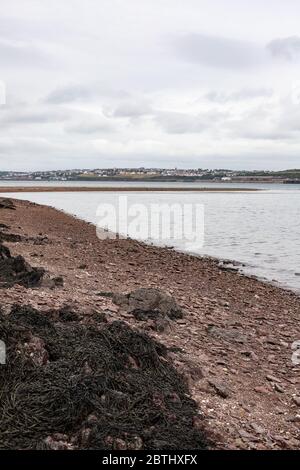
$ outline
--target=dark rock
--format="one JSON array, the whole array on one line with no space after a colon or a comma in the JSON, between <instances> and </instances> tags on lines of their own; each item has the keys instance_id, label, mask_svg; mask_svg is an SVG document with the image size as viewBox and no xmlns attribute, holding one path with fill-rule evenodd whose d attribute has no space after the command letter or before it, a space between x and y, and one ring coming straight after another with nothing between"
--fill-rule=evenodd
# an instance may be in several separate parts
<instances>
[{"instance_id":1,"label":"dark rock","mask_svg":"<svg viewBox=\"0 0 300 470\"><path fill-rule=\"evenodd\" d=\"M113 298L114 294L113 292L104 292L106 291L97 293L98 296L101 297L109 298Z\"/></svg>"},{"instance_id":2,"label":"dark rock","mask_svg":"<svg viewBox=\"0 0 300 470\"><path fill-rule=\"evenodd\" d=\"M62 276L56 276L58 277L54 277L53 280L56 287L63 287L64 283L64 280Z\"/></svg>"},{"instance_id":3,"label":"dark rock","mask_svg":"<svg viewBox=\"0 0 300 470\"><path fill-rule=\"evenodd\" d=\"M163 316L167 316L171 319L180 319L184 316L182 310L171 296L159 289L151 288L140 288L130 293L128 297L128 310L131 312L138 312L138 315L142 315L142 312L150 312L151 315L157 316L158 312ZM144 314L147 316L147 313Z\"/></svg>"},{"instance_id":4,"label":"dark rock","mask_svg":"<svg viewBox=\"0 0 300 470\"><path fill-rule=\"evenodd\" d=\"M300 397L293 397L293 401L296 405L300 407Z\"/></svg>"},{"instance_id":5,"label":"dark rock","mask_svg":"<svg viewBox=\"0 0 300 470\"><path fill-rule=\"evenodd\" d=\"M160 309L159 311L158 309L152 310L148 310L134 309L136 310L132 310L131 313L137 320L142 321L146 321L149 319L158 319L161 315Z\"/></svg>"},{"instance_id":6,"label":"dark rock","mask_svg":"<svg viewBox=\"0 0 300 470\"><path fill-rule=\"evenodd\" d=\"M0 245L0 287L11 287L16 284L19 284L27 288L35 287L41 285L42 280L45 273L45 270L42 268L35 268L30 266L21 255L16 257L11 256L10 251L6 246Z\"/></svg>"},{"instance_id":7,"label":"dark rock","mask_svg":"<svg viewBox=\"0 0 300 470\"><path fill-rule=\"evenodd\" d=\"M208 381L211 386L216 392L219 396L225 399L231 396L231 392L227 386L222 382L212 379L208 380Z\"/></svg>"},{"instance_id":8,"label":"dark rock","mask_svg":"<svg viewBox=\"0 0 300 470\"><path fill-rule=\"evenodd\" d=\"M0 242L5 242L14 243L22 241L23 238L19 235L18 234L6 233L1 232L0 235Z\"/></svg>"},{"instance_id":9,"label":"dark rock","mask_svg":"<svg viewBox=\"0 0 300 470\"><path fill-rule=\"evenodd\" d=\"M14 204L12 200L7 198L0 200L0 209L5 209L14 210L16 209Z\"/></svg>"},{"instance_id":10,"label":"dark rock","mask_svg":"<svg viewBox=\"0 0 300 470\"><path fill-rule=\"evenodd\" d=\"M128 302L129 296L125 294L115 293L112 296L112 301L117 305L120 307L128 309Z\"/></svg>"}]
</instances>

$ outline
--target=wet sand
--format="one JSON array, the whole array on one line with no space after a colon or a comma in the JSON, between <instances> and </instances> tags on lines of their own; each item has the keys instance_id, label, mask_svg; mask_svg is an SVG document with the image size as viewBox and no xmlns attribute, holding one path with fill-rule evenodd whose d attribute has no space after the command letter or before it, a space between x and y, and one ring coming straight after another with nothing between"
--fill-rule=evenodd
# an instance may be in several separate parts
<instances>
[{"instance_id":1,"label":"wet sand","mask_svg":"<svg viewBox=\"0 0 300 470\"><path fill-rule=\"evenodd\" d=\"M30 290L20 286L0 290L1 307L6 313L14 303L28 304L42 311L59 308L67 304L89 317L92 310L107 311L111 320L121 319L133 327L146 332L173 350L168 353L176 367L188 380L191 392L206 420L206 426L215 434L217 446L223 449L300 449L300 366L292 363L292 343L300 339L300 297L294 293L229 270L221 269L217 260L195 257L168 249L145 245L133 240L98 240L94 226L51 208L23 201L14 201L17 210L1 209L0 221L8 226L7 232L20 235L21 241L6 243L13 254L23 256L32 266L45 268L50 276L63 276L64 286L53 289L44 286ZM113 303L111 298L100 296L101 292L127 293L139 287L157 287L172 295L184 311L184 318L170 323L163 332L154 331L151 322L137 322L133 315ZM39 245L32 241L41 236L45 241Z\"/></svg>"}]
</instances>

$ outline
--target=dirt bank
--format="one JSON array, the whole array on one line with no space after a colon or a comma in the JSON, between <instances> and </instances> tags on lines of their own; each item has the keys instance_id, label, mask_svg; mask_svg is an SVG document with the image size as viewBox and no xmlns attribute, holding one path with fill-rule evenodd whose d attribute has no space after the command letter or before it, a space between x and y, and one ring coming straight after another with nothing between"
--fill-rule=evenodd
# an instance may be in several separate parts
<instances>
[{"instance_id":1,"label":"dirt bank","mask_svg":"<svg viewBox=\"0 0 300 470\"><path fill-rule=\"evenodd\" d=\"M44 269L50 277L63 279L63 283L55 288L46 285L30 288L17 284L7 289L0 289L0 300L4 314L8 314L15 303L28 304L42 312L61 309L64 305L71 305L73 311L78 312L85 323L96 313L105 314L109 323L121 320L127 325L146 333L169 349L168 358L180 373L185 375L194 399L205 419L206 425L214 434L218 446L227 449L265 449L300 448L300 366L292 363L292 343L300 339L300 299L296 294L220 268L217 261L198 258L169 250L144 245L132 240L98 240L93 226L50 208L14 200L14 210L7 208L0 209L1 230L16 235L13 242L3 241L13 256L22 256L31 267ZM125 295L139 288L158 288L171 295L183 312L182 318L157 318L155 306L149 305L150 316L130 308L130 296Z\"/></svg>"}]
</instances>

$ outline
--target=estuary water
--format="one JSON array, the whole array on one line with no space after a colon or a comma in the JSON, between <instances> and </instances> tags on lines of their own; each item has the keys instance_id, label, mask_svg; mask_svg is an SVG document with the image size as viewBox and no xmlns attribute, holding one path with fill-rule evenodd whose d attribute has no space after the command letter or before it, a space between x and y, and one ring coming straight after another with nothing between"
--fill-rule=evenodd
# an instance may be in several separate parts
<instances>
[{"instance_id":1,"label":"estuary water","mask_svg":"<svg viewBox=\"0 0 300 470\"><path fill-rule=\"evenodd\" d=\"M193 252L198 255L206 255L223 259L233 260L242 264L241 269L248 274L252 274L269 281L275 282L300 293L300 185L262 184L198 183L118 183L104 182L80 183L50 182L55 186L65 185L94 186L138 186L143 185L148 188L152 186L167 187L170 191L160 192L117 192L99 192L19 193L3 194L3 196L26 200L55 207L89 222L102 225L96 210L104 204L108 204L117 211L120 204L120 196L127 198L128 208L137 203L150 210L151 204L172 205L201 204L204 212L204 243L192 246L183 239L154 239L149 235L145 241L174 246L178 250ZM187 186L212 188L216 187L255 188L261 190L256 192L213 193L179 192L172 191L173 188ZM107 218L103 227L113 230L114 226ZM44 185L48 183L30 182L30 186ZM14 182L1 182L0 186L17 184ZM179 221L173 218L170 223L174 225ZM21 186L25 186L25 182L17 182Z\"/></svg>"}]
</instances>

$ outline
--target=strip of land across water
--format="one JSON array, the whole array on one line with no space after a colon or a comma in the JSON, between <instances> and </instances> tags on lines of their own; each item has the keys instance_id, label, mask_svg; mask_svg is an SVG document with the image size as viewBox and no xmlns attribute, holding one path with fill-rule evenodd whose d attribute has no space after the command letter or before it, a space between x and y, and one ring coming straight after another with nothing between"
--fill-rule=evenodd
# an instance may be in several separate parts
<instances>
[{"instance_id":1,"label":"strip of land across water","mask_svg":"<svg viewBox=\"0 0 300 470\"><path fill-rule=\"evenodd\" d=\"M15 390L8 409L8 424L0 435L0 446L9 448L16 438L20 446L32 445L31 439L38 426L44 425L35 445L48 448L75 448L92 447L104 435L106 448L134 449L149 445L163 449L180 439L187 447L197 445L194 440L188 441L198 426L203 426L217 448L228 449L300 449L299 423L300 405L300 366L293 344L300 339L300 297L294 293L226 269L217 260L196 257L171 250L148 245L130 239L98 240L94 226L52 208L23 201L11 200L0 205L3 266L14 267L20 283L9 277L10 287L0 288L1 313L12 322L2 332L17 335L14 344L18 346L19 356L26 353L34 361L37 373L31 372L37 392L35 402L30 402L30 382L22 395L22 381L14 384ZM156 317L157 311L128 310L128 295L140 288L157 289L171 296L182 313L174 318ZM90 411L91 402L97 399L96 388L90 397L90 387L97 378L97 368L103 359L108 360L101 385L114 383L115 395L102 392L97 409ZM106 426L113 420L125 419L133 409L130 419L141 419L129 423L135 437L116 434L118 429L127 428L125 422L118 428L115 420L113 434ZM157 355L153 358L135 349L146 342L153 354L156 349L147 337L168 348L164 359ZM187 396L169 364L185 379L191 397L199 408L196 413L192 412L194 404L185 401ZM70 383L60 376L59 360L63 363L63 374L69 373L69 364L74 356L78 362ZM130 362L121 370L119 362L110 369L111 351L117 351L122 362L130 353ZM83 349L93 341L106 351L91 355ZM126 386L120 391L125 379L139 379L139 387ZM20 420L23 416L31 422L30 434ZM64 407L63 416L50 416L60 405ZM156 392L147 396L145 386L156 386ZM60 377L66 390L59 391L56 377ZM45 271L46 281L38 283L41 268ZM158 390L158 386L173 386L173 392ZM49 431L47 418L56 427L56 433ZM21 309L14 304L31 306L35 311ZM24 341L31 320L32 335ZM71 392L76 403L66 401ZM125 338L132 337L132 343L122 344ZM167 374L162 382L156 374ZM81 402L88 398L87 411ZM48 351L48 334L53 348ZM144 399L147 406L143 411L140 407ZM44 396L51 405L42 402ZM55 384L55 390L50 391L51 384ZM24 271L20 278L20 265ZM141 368L140 360L146 361Z\"/></svg>"},{"instance_id":2,"label":"strip of land across water","mask_svg":"<svg viewBox=\"0 0 300 470\"><path fill-rule=\"evenodd\" d=\"M206 192L248 192L259 191L255 188L211 188L171 187L100 187L95 187L81 186L83 187L70 186L64 185L66 186L28 186L0 187L0 193L16 193L55 192L128 192L167 192Z\"/></svg>"}]
</instances>

